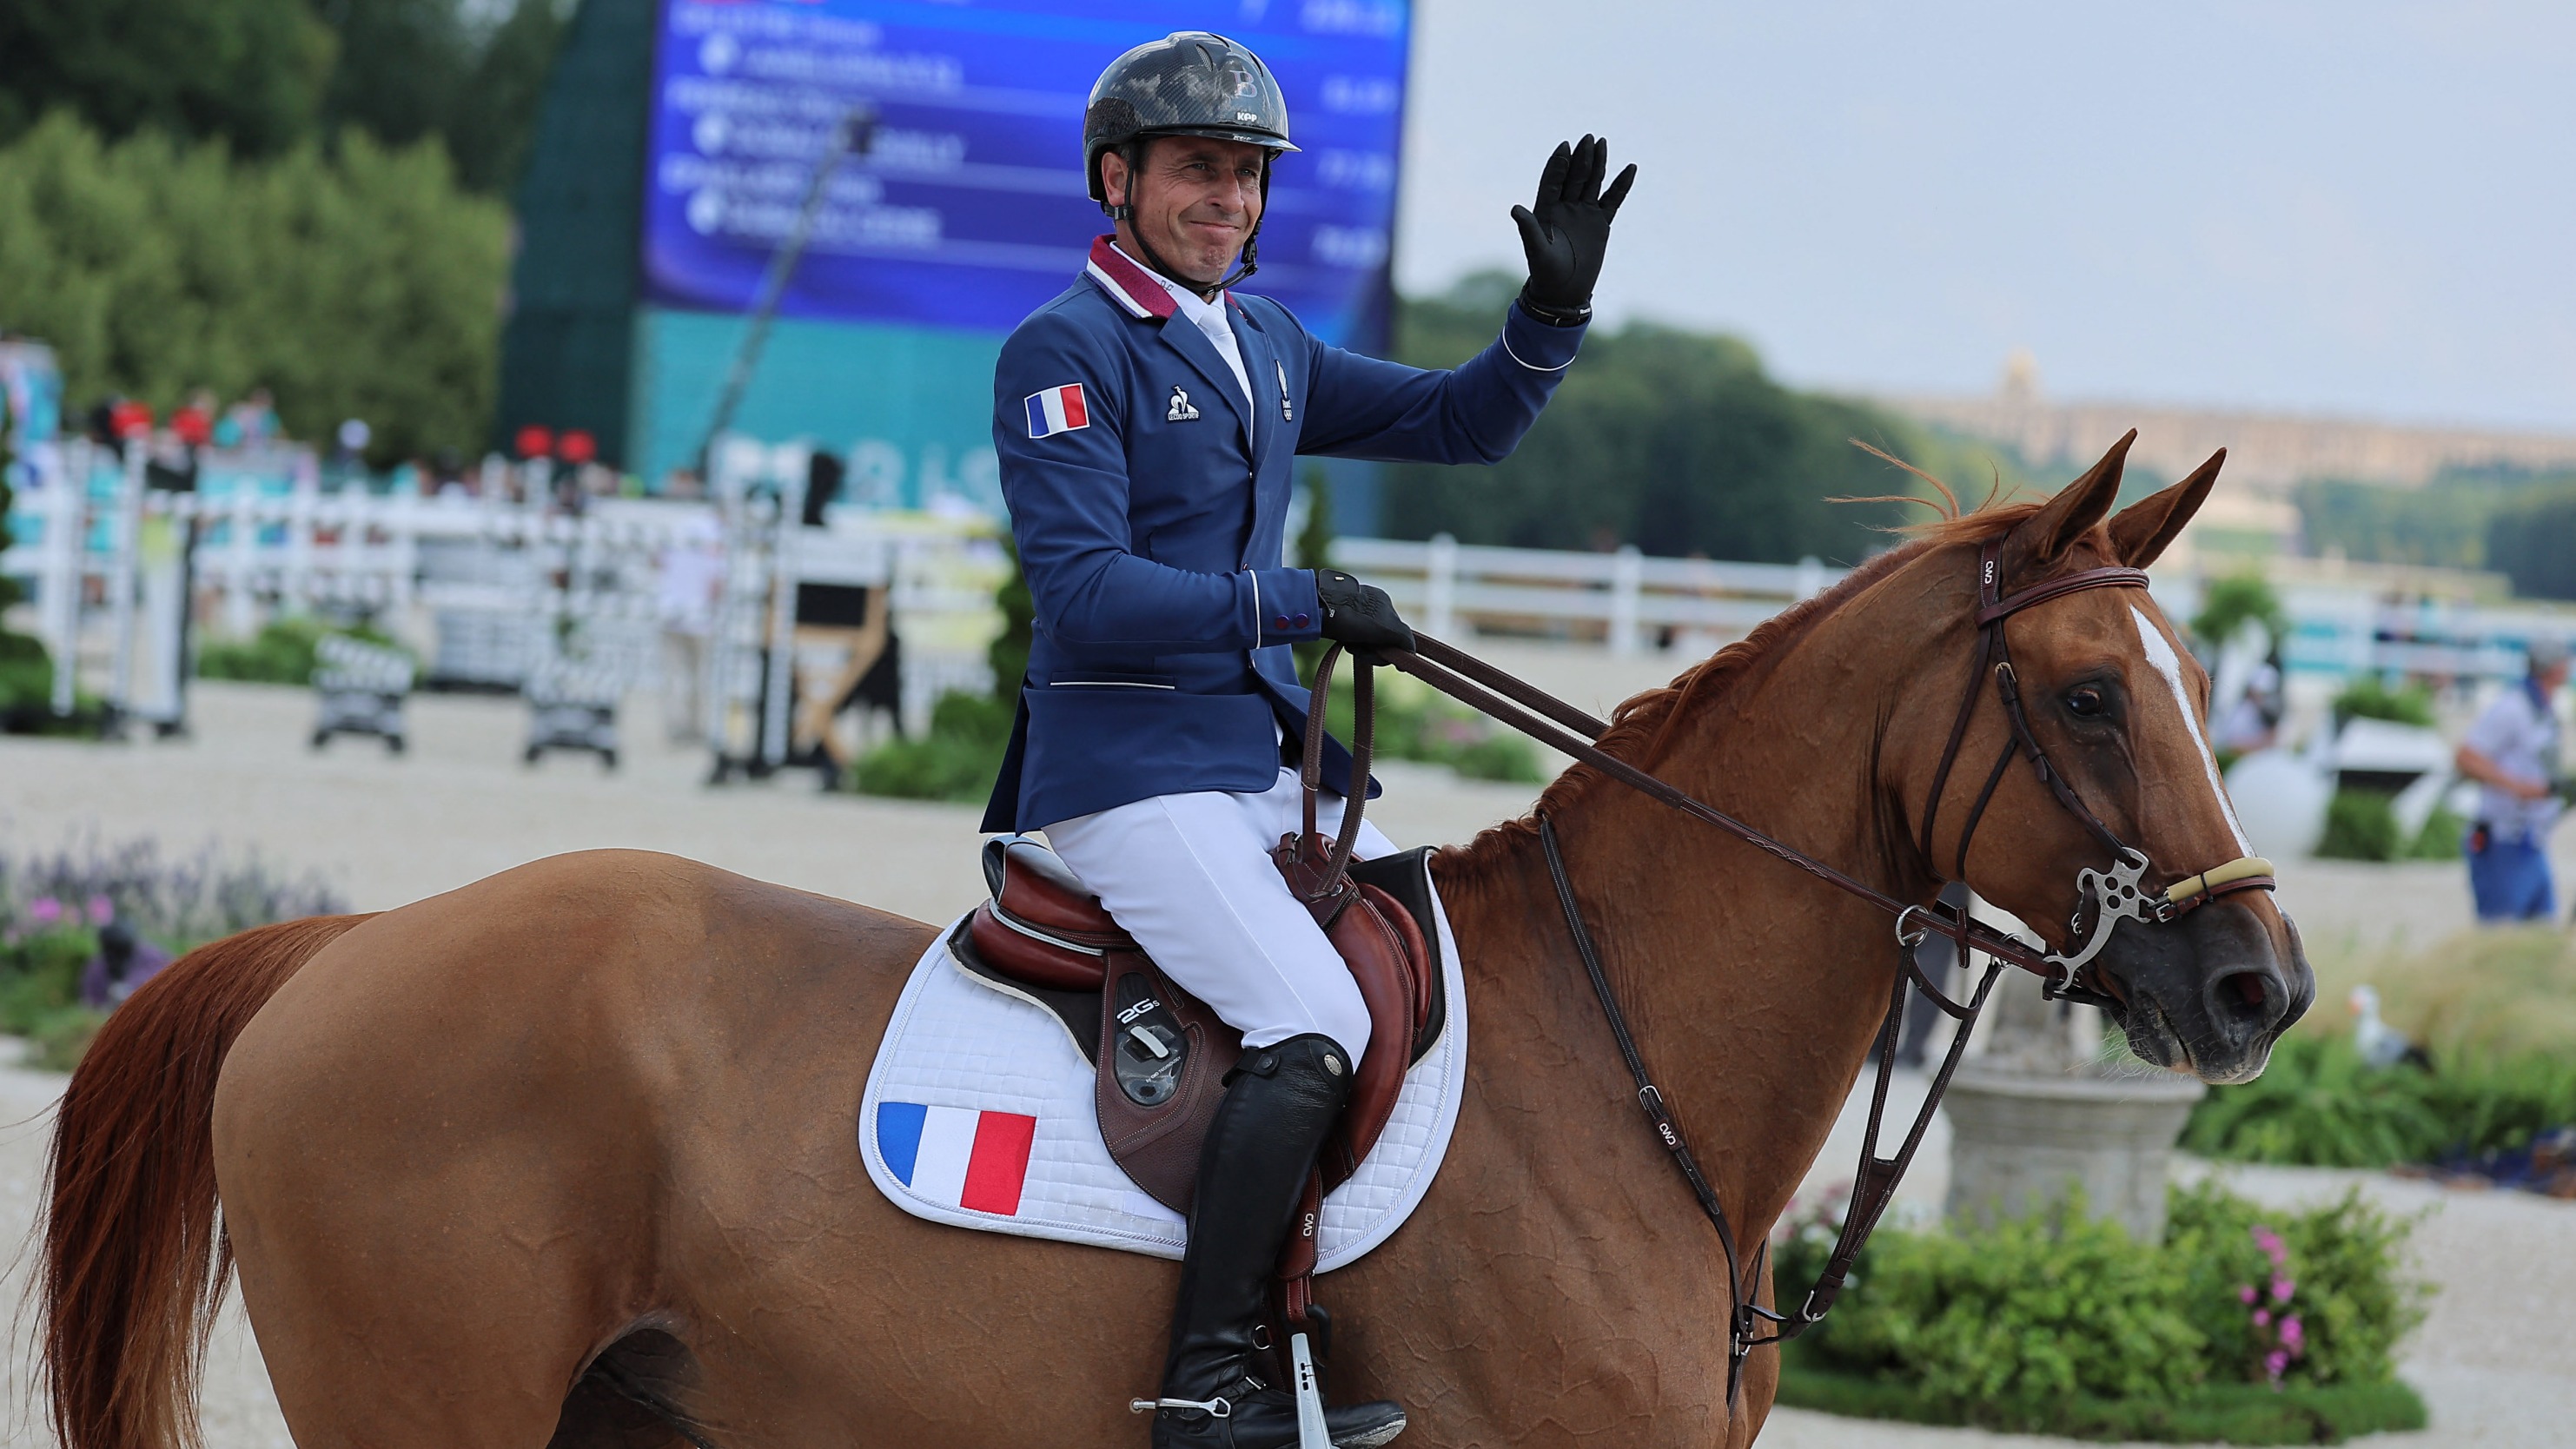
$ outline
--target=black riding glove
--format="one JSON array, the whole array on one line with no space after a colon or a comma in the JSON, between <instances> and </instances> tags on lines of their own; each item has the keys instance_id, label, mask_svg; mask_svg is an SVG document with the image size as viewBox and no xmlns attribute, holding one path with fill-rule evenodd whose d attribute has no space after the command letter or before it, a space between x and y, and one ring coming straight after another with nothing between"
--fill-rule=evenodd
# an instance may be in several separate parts
<instances>
[{"instance_id":1,"label":"black riding glove","mask_svg":"<svg viewBox=\"0 0 2576 1449\"><path fill-rule=\"evenodd\" d=\"M1322 636L1351 646L1354 650L1395 649L1411 652L1417 646L1412 632L1398 614L1388 595L1382 589L1363 583L1348 573L1331 569L1314 570L1322 618L1319 628Z\"/></svg>"},{"instance_id":2,"label":"black riding glove","mask_svg":"<svg viewBox=\"0 0 2576 1449\"><path fill-rule=\"evenodd\" d=\"M1606 191L1601 188L1606 169L1606 139L1586 135L1579 143L1559 145L1545 166L1533 208L1516 206L1511 210L1527 253L1529 276L1520 298L1525 309L1541 321L1570 327L1589 319L1591 297L1605 257L1610 227L1633 182L1637 167L1628 165Z\"/></svg>"}]
</instances>

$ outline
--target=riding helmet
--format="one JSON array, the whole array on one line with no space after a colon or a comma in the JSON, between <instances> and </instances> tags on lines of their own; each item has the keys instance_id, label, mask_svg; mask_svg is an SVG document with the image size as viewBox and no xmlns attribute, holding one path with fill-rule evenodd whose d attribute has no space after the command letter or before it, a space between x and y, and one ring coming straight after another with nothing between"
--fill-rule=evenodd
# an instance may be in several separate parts
<instances>
[{"instance_id":1,"label":"riding helmet","mask_svg":"<svg viewBox=\"0 0 2576 1449\"><path fill-rule=\"evenodd\" d=\"M1252 51L1227 37L1204 31L1180 31L1129 50L1106 67L1090 93L1084 121L1085 161L1090 196L1115 218L1126 209L1107 205L1100 160L1112 148L1131 148L1155 136L1205 136L1260 146L1273 153L1297 151L1290 140L1287 108L1279 85L1267 66ZM1132 170L1136 153L1125 150Z\"/></svg>"}]
</instances>

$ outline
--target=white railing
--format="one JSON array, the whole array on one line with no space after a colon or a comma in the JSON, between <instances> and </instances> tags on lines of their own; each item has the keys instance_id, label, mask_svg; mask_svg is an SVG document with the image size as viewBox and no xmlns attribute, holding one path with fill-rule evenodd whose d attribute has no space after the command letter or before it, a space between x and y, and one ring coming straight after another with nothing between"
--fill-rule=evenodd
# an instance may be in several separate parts
<instances>
[{"instance_id":1,"label":"white railing","mask_svg":"<svg viewBox=\"0 0 2576 1449\"><path fill-rule=\"evenodd\" d=\"M1522 631L1534 628L1602 642L1616 655L1634 654L1663 632L1739 635L1790 604L1825 590L1845 575L1811 558L1791 565L1648 557L1631 545L1609 553L1542 550L1459 544L1446 533L1426 542L1357 538L1336 539L1332 561L1380 586L1429 633L1444 637L1460 633L1459 624Z\"/></svg>"},{"instance_id":2,"label":"white railing","mask_svg":"<svg viewBox=\"0 0 2576 1449\"><path fill-rule=\"evenodd\" d=\"M1338 539L1332 561L1380 586L1429 634L1462 639L1472 630L1547 634L1602 643L1614 654L1638 653L1660 634L1737 637L1784 607L1828 588L1846 574L1811 559L1789 565L1646 557L1632 546L1608 554L1463 545L1443 534L1425 542L1359 538ZM2525 644L2540 637L2576 645L2576 607L2535 601L2496 606L2436 605L2390 606L2365 588L2335 589L2301 584L2283 590L2292 628L2283 645L2284 662L2292 672L2469 680L2514 678L2525 672ZM2157 576L2154 591L2169 616L2186 620L2197 608L2200 584L2187 576Z\"/></svg>"}]
</instances>

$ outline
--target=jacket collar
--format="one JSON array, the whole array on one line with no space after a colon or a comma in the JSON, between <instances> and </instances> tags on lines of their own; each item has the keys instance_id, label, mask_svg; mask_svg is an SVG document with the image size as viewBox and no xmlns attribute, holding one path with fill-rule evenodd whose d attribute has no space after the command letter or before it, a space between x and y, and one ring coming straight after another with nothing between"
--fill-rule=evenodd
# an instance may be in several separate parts
<instances>
[{"instance_id":1,"label":"jacket collar","mask_svg":"<svg viewBox=\"0 0 2576 1449\"><path fill-rule=\"evenodd\" d=\"M1114 234L1095 237L1084 273L1103 289L1113 302L1136 318L1169 319L1177 310L1177 304L1157 279L1114 247Z\"/></svg>"}]
</instances>

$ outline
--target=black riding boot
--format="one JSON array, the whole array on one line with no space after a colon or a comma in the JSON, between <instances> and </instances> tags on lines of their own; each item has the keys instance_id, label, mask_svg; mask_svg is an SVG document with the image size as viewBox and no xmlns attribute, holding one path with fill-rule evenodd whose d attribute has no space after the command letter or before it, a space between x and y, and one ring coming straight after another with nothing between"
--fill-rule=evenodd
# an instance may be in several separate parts
<instances>
[{"instance_id":1,"label":"black riding boot","mask_svg":"<svg viewBox=\"0 0 2576 1449\"><path fill-rule=\"evenodd\" d=\"M1269 1311L1269 1285L1309 1174L1350 1090L1353 1064L1347 1053L1324 1035L1308 1034L1244 1053L1207 1132L1197 1179L1161 1397L1208 1407L1159 1409L1152 1430L1153 1449L1294 1449L1298 1437L1293 1395L1288 1386L1268 1384L1256 1368L1254 1333ZM1398 1404L1379 1401L1326 1410L1327 1430L1338 1449L1373 1449L1400 1434L1407 1420Z\"/></svg>"}]
</instances>

